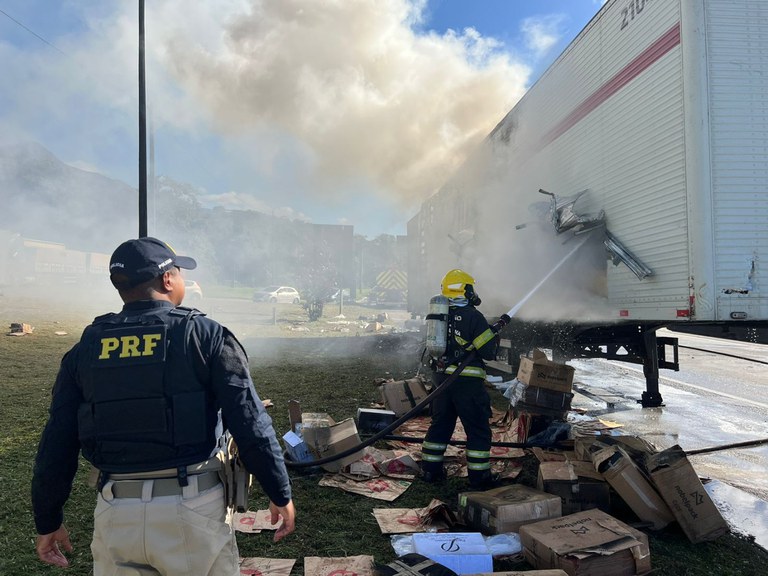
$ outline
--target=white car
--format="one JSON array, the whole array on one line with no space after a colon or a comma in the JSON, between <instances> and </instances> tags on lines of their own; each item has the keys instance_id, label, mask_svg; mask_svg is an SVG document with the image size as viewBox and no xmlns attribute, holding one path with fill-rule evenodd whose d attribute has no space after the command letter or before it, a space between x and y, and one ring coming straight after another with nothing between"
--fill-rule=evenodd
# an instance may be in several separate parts
<instances>
[{"instance_id":1,"label":"white car","mask_svg":"<svg viewBox=\"0 0 768 576\"><path fill-rule=\"evenodd\" d=\"M255 292L253 293L253 302L287 303L291 303L298 304L300 301L300 295L296 288L284 286L269 286Z\"/></svg>"}]
</instances>

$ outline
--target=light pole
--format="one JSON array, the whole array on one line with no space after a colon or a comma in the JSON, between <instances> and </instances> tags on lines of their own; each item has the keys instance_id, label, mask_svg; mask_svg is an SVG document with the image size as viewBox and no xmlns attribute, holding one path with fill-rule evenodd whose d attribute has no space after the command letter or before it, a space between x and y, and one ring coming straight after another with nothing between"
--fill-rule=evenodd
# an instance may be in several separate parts
<instances>
[{"instance_id":1,"label":"light pole","mask_svg":"<svg viewBox=\"0 0 768 576\"><path fill-rule=\"evenodd\" d=\"M139 196L139 238L148 236L147 221L147 161L146 138L146 103L145 58L144 0L139 0L139 54L139 73L138 77L139 89Z\"/></svg>"}]
</instances>

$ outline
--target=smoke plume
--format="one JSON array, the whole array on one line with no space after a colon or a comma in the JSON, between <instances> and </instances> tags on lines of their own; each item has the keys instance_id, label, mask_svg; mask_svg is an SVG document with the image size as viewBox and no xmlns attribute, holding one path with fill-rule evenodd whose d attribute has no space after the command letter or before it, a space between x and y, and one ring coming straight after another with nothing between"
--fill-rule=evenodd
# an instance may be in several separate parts
<instances>
[{"instance_id":1,"label":"smoke plume","mask_svg":"<svg viewBox=\"0 0 768 576\"><path fill-rule=\"evenodd\" d=\"M499 51L496 43L471 29L443 34L417 32L425 3L405 0L342 0L319 2L300 0L252 0L231 13L223 28L222 40L205 44L179 29L169 35L164 61L188 91L205 104L218 128L228 133L251 131L291 137L303 144L310 160L312 181L318 185L361 179L412 206L435 191L522 95L530 70Z\"/></svg>"}]
</instances>

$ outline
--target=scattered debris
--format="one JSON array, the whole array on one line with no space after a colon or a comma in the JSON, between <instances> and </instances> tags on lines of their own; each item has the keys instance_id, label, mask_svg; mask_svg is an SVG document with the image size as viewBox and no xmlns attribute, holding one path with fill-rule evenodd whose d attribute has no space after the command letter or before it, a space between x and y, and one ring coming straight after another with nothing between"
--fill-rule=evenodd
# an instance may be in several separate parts
<instances>
[{"instance_id":1,"label":"scattered debris","mask_svg":"<svg viewBox=\"0 0 768 576\"><path fill-rule=\"evenodd\" d=\"M8 335L15 336L22 336L33 333L34 329L30 324L22 323L11 323L10 326Z\"/></svg>"},{"instance_id":2,"label":"scattered debris","mask_svg":"<svg viewBox=\"0 0 768 576\"><path fill-rule=\"evenodd\" d=\"M241 513L235 512L233 515L233 524L236 531L247 533L259 533L263 530L276 530L280 523L272 525L271 520L271 511L267 509L268 510L248 511Z\"/></svg>"},{"instance_id":3,"label":"scattered debris","mask_svg":"<svg viewBox=\"0 0 768 576\"><path fill-rule=\"evenodd\" d=\"M240 559L240 574L246 576L256 575L260 576L264 575L273 576L289 576L296 561L295 559L280 559L270 558L251 557Z\"/></svg>"},{"instance_id":4,"label":"scattered debris","mask_svg":"<svg viewBox=\"0 0 768 576\"><path fill-rule=\"evenodd\" d=\"M427 507L415 509L379 508L373 508L373 514L380 528L382 534L401 534L430 531L437 532L446 532L458 522L456 516L447 504L437 499L433 499Z\"/></svg>"},{"instance_id":5,"label":"scattered debris","mask_svg":"<svg viewBox=\"0 0 768 576\"><path fill-rule=\"evenodd\" d=\"M348 576L373 576L374 557L366 555L361 555L357 556L353 556L333 558L307 557L304 560L304 576L325 576L329 575Z\"/></svg>"}]
</instances>

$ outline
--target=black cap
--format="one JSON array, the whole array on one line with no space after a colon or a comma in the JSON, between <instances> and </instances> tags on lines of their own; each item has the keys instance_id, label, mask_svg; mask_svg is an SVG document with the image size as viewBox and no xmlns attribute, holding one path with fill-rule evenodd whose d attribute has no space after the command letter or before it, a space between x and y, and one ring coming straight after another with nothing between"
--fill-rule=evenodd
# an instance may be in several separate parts
<instances>
[{"instance_id":1,"label":"black cap","mask_svg":"<svg viewBox=\"0 0 768 576\"><path fill-rule=\"evenodd\" d=\"M175 266L190 270L196 268L196 262L192 257L180 256L167 244L153 237L144 237L123 242L113 253L110 260L110 276L117 275L125 276L130 286L135 286L161 275Z\"/></svg>"}]
</instances>

